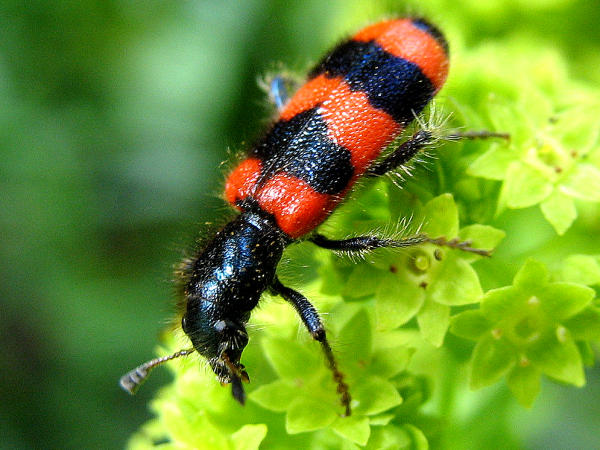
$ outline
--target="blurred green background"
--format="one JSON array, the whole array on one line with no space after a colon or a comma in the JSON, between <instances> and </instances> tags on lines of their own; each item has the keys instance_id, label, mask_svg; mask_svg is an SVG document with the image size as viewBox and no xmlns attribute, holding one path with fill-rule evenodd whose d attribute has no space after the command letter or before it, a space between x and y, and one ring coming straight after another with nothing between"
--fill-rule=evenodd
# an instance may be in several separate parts
<instances>
[{"instance_id":1,"label":"blurred green background","mask_svg":"<svg viewBox=\"0 0 600 450\"><path fill-rule=\"evenodd\" d=\"M344 33L380 16L369 0L323 1L244 0L240 2L96 0L34 1L4 0L0 3L0 265L1 275L0 448L120 448L130 434L151 416L146 407L155 390L167 381L166 371L158 371L134 399L119 389L117 382L120 375L153 356L158 336L173 313L170 269L194 238L200 222L218 217L226 209L218 198L223 176L219 163L253 139L267 121L270 109L256 83L257 77L278 68L277 62L301 73ZM465 46L522 34L559 50L568 58L575 78L596 83L600 82L600 9L596 0L466 1L462 3L434 0L426 2L386 2L394 11L424 13L443 28L460 31ZM533 411L516 409L515 430L527 448L574 448L569 444L591 445L599 424L600 379L597 369L588 371L588 385L583 391L546 384Z\"/></svg>"}]
</instances>

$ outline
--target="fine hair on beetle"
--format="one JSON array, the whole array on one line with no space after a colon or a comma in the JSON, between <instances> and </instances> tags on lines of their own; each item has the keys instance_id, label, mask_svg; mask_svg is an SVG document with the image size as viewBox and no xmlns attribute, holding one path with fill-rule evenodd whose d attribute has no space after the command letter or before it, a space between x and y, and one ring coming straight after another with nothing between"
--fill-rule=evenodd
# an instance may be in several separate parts
<instances>
[{"instance_id":1,"label":"fine hair on beetle","mask_svg":"<svg viewBox=\"0 0 600 450\"><path fill-rule=\"evenodd\" d=\"M287 88L294 84L279 76L268 79L268 91L279 115L268 130L234 165L226 177L224 199L237 213L179 265L176 273L181 307L181 325L192 347L144 363L121 378L121 386L133 394L153 368L167 361L196 352L203 356L221 384L230 384L233 397L243 406L246 398L243 384L251 381L241 356L249 340L247 325L264 292L281 297L295 310L310 335L320 346L338 394L343 416L351 415L351 390L334 354L319 312L302 293L282 283L277 272L285 249L293 244L312 245L358 258L376 249L401 249L427 244L489 257L491 251L475 248L453 236L429 236L417 230L412 234L403 234L406 224L393 224L387 237L372 233L332 240L317 229L352 191L358 181L402 172L410 174L409 166L424 150L443 141L507 136L485 131L443 134L445 120L433 110L425 121L421 113L442 87L448 74L448 43L437 27L418 16L385 20L366 26L328 52L309 72L306 82L289 98Z\"/></svg>"}]
</instances>

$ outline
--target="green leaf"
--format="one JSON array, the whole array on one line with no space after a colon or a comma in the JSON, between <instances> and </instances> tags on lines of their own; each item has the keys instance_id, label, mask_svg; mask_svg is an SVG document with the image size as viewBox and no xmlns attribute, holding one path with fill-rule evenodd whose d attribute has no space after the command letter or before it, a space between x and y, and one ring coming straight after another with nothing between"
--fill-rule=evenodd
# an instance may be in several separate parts
<instances>
[{"instance_id":1,"label":"green leaf","mask_svg":"<svg viewBox=\"0 0 600 450\"><path fill-rule=\"evenodd\" d=\"M473 340L479 340L492 326L488 321L480 310L468 310L470 311L465 311L453 317L451 321L450 331L454 334L460 337Z\"/></svg>"},{"instance_id":2,"label":"green leaf","mask_svg":"<svg viewBox=\"0 0 600 450\"><path fill-rule=\"evenodd\" d=\"M323 403L316 399L312 398L303 398L297 397L290 405L286 417L286 429L288 433L293 434L321 429L327 427L336 420L337 415L333 408L324 407Z\"/></svg>"},{"instance_id":3,"label":"green leaf","mask_svg":"<svg viewBox=\"0 0 600 450\"><path fill-rule=\"evenodd\" d=\"M382 272L367 262L356 265L347 281L342 293L343 296L351 298L358 298L373 295L377 291L378 287L382 284L381 280Z\"/></svg>"},{"instance_id":4,"label":"green leaf","mask_svg":"<svg viewBox=\"0 0 600 450\"><path fill-rule=\"evenodd\" d=\"M345 276L353 271L355 267L341 269L340 267L335 264L330 262L330 260L325 260L327 261L318 268L319 279L321 280L321 285L320 292L324 294L333 296L338 295L342 292L346 284L347 279L350 276ZM334 254L330 254L332 258L337 258Z\"/></svg>"},{"instance_id":5,"label":"green leaf","mask_svg":"<svg viewBox=\"0 0 600 450\"><path fill-rule=\"evenodd\" d=\"M264 408L274 411L279 412L285 411L289 406L291 401L299 395L299 390L292 383L282 380L277 380L273 382L259 387L249 394L249 398Z\"/></svg>"},{"instance_id":6,"label":"green leaf","mask_svg":"<svg viewBox=\"0 0 600 450\"><path fill-rule=\"evenodd\" d=\"M436 347L440 347L443 343L444 337L448 328L450 320L450 306L440 304L429 299L427 299L417 318L421 334L425 339Z\"/></svg>"},{"instance_id":7,"label":"green leaf","mask_svg":"<svg viewBox=\"0 0 600 450\"><path fill-rule=\"evenodd\" d=\"M495 180L500 180L504 179L510 163L515 160L515 156L504 148L496 147L486 152L480 156L471 164L467 170L469 175Z\"/></svg>"},{"instance_id":8,"label":"green leaf","mask_svg":"<svg viewBox=\"0 0 600 450\"><path fill-rule=\"evenodd\" d=\"M377 291L375 309L377 321L377 328L380 330L387 330L394 329L407 322L416 315L421 308L425 300L425 291L413 282L389 274L384 277Z\"/></svg>"},{"instance_id":9,"label":"green leaf","mask_svg":"<svg viewBox=\"0 0 600 450\"><path fill-rule=\"evenodd\" d=\"M395 418L395 414L380 414L382 415L373 416L369 417L369 422L371 426L383 426L387 425Z\"/></svg>"},{"instance_id":10,"label":"green leaf","mask_svg":"<svg viewBox=\"0 0 600 450\"><path fill-rule=\"evenodd\" d=\"M531 362L534 365L547 375L560 381L580 387L585 384L585 378L583 370L583 366L580 354L572 338L564 327L560 326L553 332L547 333L543 336L528 349L526 353L527 357Z\"/></svg>"},{"instance_id":11,"label":"green leaf","mask_svg":"<svg viewBox=\"0 0 600 450\"><path fill-rule=\"evenodd\" d=\"M355 414L370 415L378 414L402 403L402 398L392 383L389 382L378 376L371 376L358 381L352 388L353 400L359 403L354 409Z\"/></svg>"},{"instance_id":12,"label":"green leaf","mask_svg":"<svg viewBox=\"0 0 600 450\"><path fill-rule=\"evenodd\" d=\"M422 217L424 206L414 194L405 189L398 189L395 185L388 190L389 208L392 217L405 217L409 211L415 217Z\"/></svg>"},{"instance_id":13,"label":"green leaf","mask_svg":"<svg viewBox=\"0 0 600 450\"><path fill-rule=\"evenodd\" d=\"M600 201L600 169L590 164L579 164L562 184L561 182L560 190L566 194L583 200L594 201Z\"/></svg>"},{"instance_id":14,"label":"green leaf","mask_svg":"<svg viewBox=\"0 0 600 450\"><path fill-rule=\"evenodd\" d=\"M600 284L600 265L597 258L589 255L571 255L564 261L561 273L562 277L565 281L573 282L588 285L593 285Z\"/></svg>"},{"instance_id":15,"label":"green leaf","mask_svg":"<svg viewBox=\"0 0 600 450\"><path fill-rule=\"evenodd\" d=\"M411 436L412 440L412 444L410 448L417 450L425 450L429 449L429 444L427 439L425 435L422 430L410 424L403 425L403 429Z\"/></svg>"},{"instance_id":16,"label":"green leaf","mask_svg":"<svg viewBox=\"0 0 600 450\"><path fill-rule=\"evenodd\" d=\"M368 314L365 308L360 308L344 326L340 332L336 340L344 343L344 346L338 349L336 353L339 353L339 359L344 361L344 366L349 366L356 363L363 365L367 363L371 359L372 347L371 325Z\"/></svg>"},{"instance_id":17,"label":"green leaf","mask_svg":"<svg viewBox=\"0 0 600 450\"><path fill-rule=\"evenodd\" d=\"M519 313L526 304L527 297L520 293L512 286L506 286L501 288L491 290L485 293L481 301L481 311L488 321L493 324Z\"/></svg>"},{"instance_id":18,"label":"green leaf","mask_svg":"<svg viewBox=\"0 0 600 450\"><path fill-rule=\"evenodd\" d=\"M596 341L600 341L600 309L590 306L585 309L576 315L563 322L563 325L568 328L574 340Z\"/></svg>"},{"instance_id":19,"label":"green leaf","mask_svg":"<svg viewBox=\"0 0 600 450\"><path fill-rule=\"evenodd\" d=\"M538 298L540 299L542 308L548 316L552 317L557 321L561 321L567 319L580 311L587 306L591 302L595 295L595 291L588 287L573 283L560 282L548 284L537 293Z\"/></svg>"},{"instance_id":20,"label":"green leaf","mask_svg":"<svg viewBox=\"0 0 600 450\"><path fill-rule=\"evenodd\" d=\"M322 366L317 355L305 346L302 346L299 342L278 338L269 338L262 341L262 345L267 358L277 373L282 378L293 379L303 375L310 376L321 371Z\"/></svg>"},{"instance_id":21,"label":"green leaf","mask_svg":"<svg viewBox=\"0 0 600 450\"><path fill-rule=\"evenodd\" d=\"M593 367L595 364L595 354L594 350L589 342L577 341L576 344L581 356L584 366L589 367Z\"/></svg>"},{"instance_id":22,"label":"green leaf","mask_svg":"<svg viewBox=\"0 0 600 450\"><path fill-rule=\"evenodd\" d=\"M231 439L235 450L255 450L259 448L260 444L267 434L267 426L264 424L249 424L245 425L232 435Z\"/></svg>"},{"instance_id":23,"label":"green leaf","mask_svg":"<svg viewBox=\"0 0 600 450\"><path fill-rule=\"evenodd\" d=\"M451 194L443 194L428 202L424 208L424 213L426 222L423 227L423 231L429 236L433 238L441 237L454 238L458 233L458 226L459 222L458 215L458 209Z\"/></svg>"},{"instance_id":24,"label":"green leaf","mask_svg":"<svg viewBox=\"0 0 600 450\"><path fill-rule=\"evenodd\" d=\"M542 201L551 194L553 188L548 179L539 172L520 162L512 162L509 166L503 187L502 196L505 200L508 207L514 209L525 208L536 204Z\"/></svg>"},{"instance_id":25,"label":"green leaf","mask_svg":"<svg viewBox=\"0 0 600 450\"><path fill-rule=\"evenodd\" d=\"M354 415L349 417L339 417L332 425L333 431L339 435L359 445L365 446L370 436L371 431L369 418L362 416L358 416Z\"/></svg>"},{"instance_id":26,"label":"green leaf","mask_svg":"<svg viewBox=\"0 0 600 450\"><path fill-rule=\"evenodd\" d=\"M531 293L541 288L548 283L549 278L549 274L544 264L534 259L529 258L517 273L514 278L513 283L515 287L524 292Z\"/></svg>"},{"instance_id":27,"label":"green leaf","mask_svg":"<svg viewBox=\"0 0 600 450\"><path fill-rule=\"evenodd\" d=\"M471 370L470 385L472 389L476 389L493 384L512 368L516 362L515 349L504 339L495 339L491 334L482 338L477 344L474 350L471 365Z\"/></svg>"},{"instance_id":28,"label":"green leaf","mask_svg":"<svg viewBox=\"0 0 600 450\"><path fill-rule=\"evenodd\" d=\"M564 194L557 190L555 190L548 198L541 203L541 210L544 216L553 227L558 235L563 235L570 227L577 216L577 212L572 198Z\"/></svg>"},{"instance_id":29,"label":"green leaf","mask_svg":"<svg viewBox=\"0 0 600 450\"><path fill-rule=\"evenodd\" d=\"M375 373L383 378L389 378L406 369L414 350L403 346L400 346L392 348L378 348L375 352L372 359L370 367L371 373Z\"/></svg>"},{"instance_id":30,"label":"green leaf","mask_svg":"<svg viewBox=\"0 0 600 450\"><path fill-rule=\"evenodd\" d=\"M478 302L483 294L477 273L466 261L453 255L449 255L442 265L435 279L427 289L429 298L438 303L451 306L470 304Z\"/></svg>"},{"instance_id":31,"label":"green leaf","mask_svg":"<svg viewBox=\"0 0 600 450\"><path fill-rule=\"evenodd\" d=\"M507 383L510 389L521 405L530 408L532 405L540 390L540 371L534 367L517 365L510 372L507 377Z\"/></svg>"},{"instance_id":32,"label":"green leaf","mask_svg":"<svg viewBox=\"0 0 600 450\"><path fill-rule=\"evenodd\" d=\"M458 236L465 241L470 241L473 248L488 250L493 251L507 234L504 231L487 225L476 224L461 228ZM465 253L460 255L462 259L472 260L476 260L479 256Z\"/></svg>"},{"instance_id":33,"label":"green leaf","mask_svg":"<svg viewBox=\"0 0 600 450\"><path fill-rule=\"evenodd\" d=\"M193 417L183 414L181 410L175 404L169 403L164 403L161 407L163 423L173 441L177 442L196 443L198 450L207 450L215 448L225 448L229 447L229 437L219 431L211 422L205 413L197 414ZM174 414L177 410L178 417Z\"/></svg>"},{"instance_id":34,"label":"green leaf","mask_svg":"<svg viewBox=\"0 0 600 450\"><path fill-rule=\"evenodd\" d=\"M384 427L377 427L372 430L371 437L367 445L366 450L408 450L413 448L412 436L407 431L400 427L393 425L389 425Z\"/></svg>"}]
</instances>

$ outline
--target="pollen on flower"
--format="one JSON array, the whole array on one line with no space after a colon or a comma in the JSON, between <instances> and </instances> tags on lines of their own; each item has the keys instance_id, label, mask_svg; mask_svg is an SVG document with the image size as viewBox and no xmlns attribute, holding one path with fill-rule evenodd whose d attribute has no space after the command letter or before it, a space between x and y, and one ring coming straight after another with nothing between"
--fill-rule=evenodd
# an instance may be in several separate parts
<instances>
[{"instance_id":1,"label":"pollen on flower","mask_svg":"<svg viewBox=\"0 0 600 450\"><path fill-rule=\"evenodd\" d=\"M520 358L519 362L519 366L522 367L528 367L531 363L529 359L525 356L523 354Z\"/></svg>"}]
</instances>

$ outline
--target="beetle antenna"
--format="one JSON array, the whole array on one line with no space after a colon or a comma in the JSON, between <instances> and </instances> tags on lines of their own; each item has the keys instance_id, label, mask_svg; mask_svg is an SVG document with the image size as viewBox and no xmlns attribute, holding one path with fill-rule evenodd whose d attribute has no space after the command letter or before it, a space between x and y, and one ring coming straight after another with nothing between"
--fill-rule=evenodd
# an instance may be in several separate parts
<instances>
[{"instance_id":1,"label":"beetle antenna","mask_svg":"<svg viewBox=\"0 0 600 450\"><path fill-rule=\"evenodd\" d=\"M193 349L184 349L170 355L153 359L144 363L121 377L120 382L121 387L132 395L134 395L143 382L145 381L152 369L163 363L179 357L186 356L196 351Z\"/></svg>"}]
</instances>

